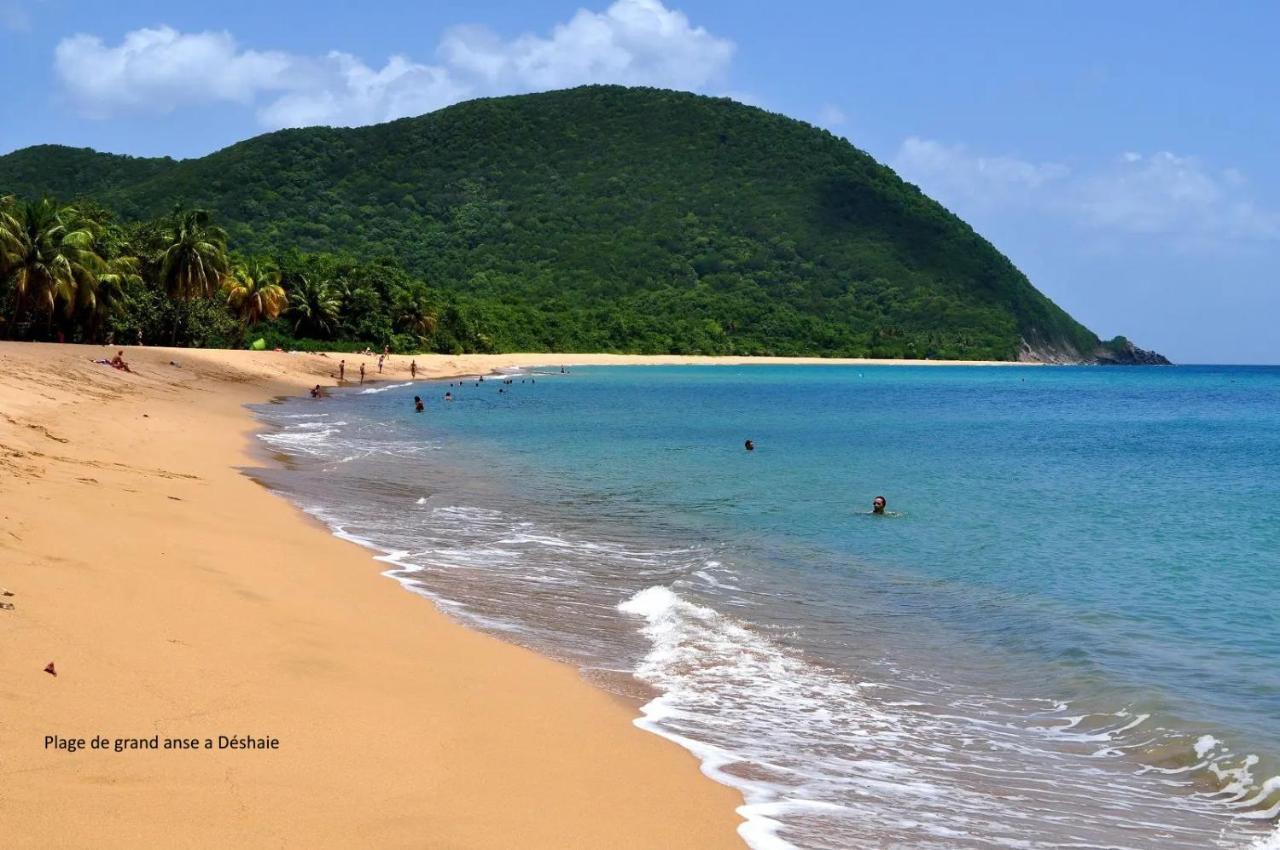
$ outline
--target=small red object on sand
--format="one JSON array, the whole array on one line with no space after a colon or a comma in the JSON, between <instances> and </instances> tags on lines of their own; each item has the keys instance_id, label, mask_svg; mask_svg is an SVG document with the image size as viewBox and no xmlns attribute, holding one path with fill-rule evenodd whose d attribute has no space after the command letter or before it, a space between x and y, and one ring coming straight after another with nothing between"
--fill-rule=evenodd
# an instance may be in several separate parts
<instances>
[{"instance_id":1,"label":"small red object on sand","mask_svg":"<svg viewBox=\"0 0 1280 850\"><path fill-rule=\"evenodd\" d=\"M56 677L57 673L55 667L54 662L50 661L44 668L44 672Z\"/></svg>"}]
</instances>

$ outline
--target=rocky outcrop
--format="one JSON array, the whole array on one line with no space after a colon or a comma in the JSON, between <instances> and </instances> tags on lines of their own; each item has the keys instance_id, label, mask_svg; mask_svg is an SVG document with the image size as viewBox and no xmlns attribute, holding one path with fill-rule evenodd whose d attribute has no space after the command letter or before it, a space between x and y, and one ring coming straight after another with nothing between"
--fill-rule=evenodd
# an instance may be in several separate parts
<instances>
[{"instance_id":1,"label":"rocky outcrop","mask_svg":"<svg viewBox=\"0 0 1280 850\"><path fill-rule=\"evenodd\" d=\"M1115 339L1101 343L1094 353L1093 362L1102 365L1172 365L1171 361L1159 353L1137 347L1125 337L1116 337Z\"/></svg>"},{"instance_id":2,"label":"rocky outcrop","mask_svg":"<svg viewBox=\"0 0 1280 850\"><path fill-rule=\"evenodd\" d=\"M1087 355L1068 345L1033 344L1023 339L1016 358L1021 362L1067 365L1172 365L1168 359L1159 353L1137 347L1125 337L1117 337L1108 341L1100 342L1094 350Z\"/></svg>"}]
</instances>

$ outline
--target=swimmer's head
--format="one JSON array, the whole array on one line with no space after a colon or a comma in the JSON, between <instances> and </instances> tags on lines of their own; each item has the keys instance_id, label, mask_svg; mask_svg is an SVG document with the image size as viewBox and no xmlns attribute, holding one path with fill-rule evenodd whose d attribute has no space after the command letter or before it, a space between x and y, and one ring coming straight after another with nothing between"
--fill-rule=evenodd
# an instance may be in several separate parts
<instances>
[{"instance_id":1,"label":"swimmer's head","mask_svg":"<svg viewBox=\"0 0 1280 850\"><path fill-rule=\"evenodd\" d=\"M754 443L752 439L747 439L744 444L744 446L747 451L753 451L755 447L754 448Z\"/></svg>"},{"instance_id":2,"label":"swimmer's head","mask_svg":"<svg viewBox=\"0 0 1280 850\"><path fill-rule=\"evenodd\" d=\"M886 497L878 496L873 499L873 512L879 514L884 513L887 505Z\"/></svg>"}]
</instances>

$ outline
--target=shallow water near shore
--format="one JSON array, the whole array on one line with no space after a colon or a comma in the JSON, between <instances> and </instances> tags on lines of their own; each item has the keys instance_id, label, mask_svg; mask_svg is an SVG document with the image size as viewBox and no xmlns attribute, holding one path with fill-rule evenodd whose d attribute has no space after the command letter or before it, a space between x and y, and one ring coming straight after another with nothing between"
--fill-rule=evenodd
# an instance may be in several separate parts
<instances>
[{"instance_id":1,"label":"shallow water near shore","mask_svg":"<svg viewBox=\"0 0 1280 850\"><path fill-rule=\"evenodd\" d=\"M755 366L539 369L510 378L371 387L259 407L266 445L291 459L288 468L254 472L342 535L380 551L393 576L465 622L578 665L592 682L646 701L640 724L695 751L711 774L745 792L746 837L756 848L1245 848L1271 846L1280 794L1280 485L1280 369L1259 367L1049 368ZM879 493L888 497L891 517L866 513ZM414 394L428 402L425 414L413 413Z\"/></svg>"}]
</instances>

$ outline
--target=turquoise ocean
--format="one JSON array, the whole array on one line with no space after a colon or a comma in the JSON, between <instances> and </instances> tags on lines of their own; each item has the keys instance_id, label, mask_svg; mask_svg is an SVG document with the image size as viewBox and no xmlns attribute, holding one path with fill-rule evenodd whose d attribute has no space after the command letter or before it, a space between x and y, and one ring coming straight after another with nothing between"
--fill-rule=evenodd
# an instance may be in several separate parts
<instances>
[{"instance_id":1,"label":"turquoise ocean","mask_svg":"<svg viewBox=\"0 0 1280 850\"><path fill-rule=\"evenodd\" d=\"M320 400L290 399L257 408L268 448L286 463L251 473L387 563L387 574L465 623L577 665L594 684L637 699L638 724L695 752L709 775L744 792L744 836L754 848L1134 848L1280 848L1280 367L938 367L817 365L534 369L501 377L350 388ZM868 513L877 494L888 498L888 516Z\"/></svg>"}]
</instances>

